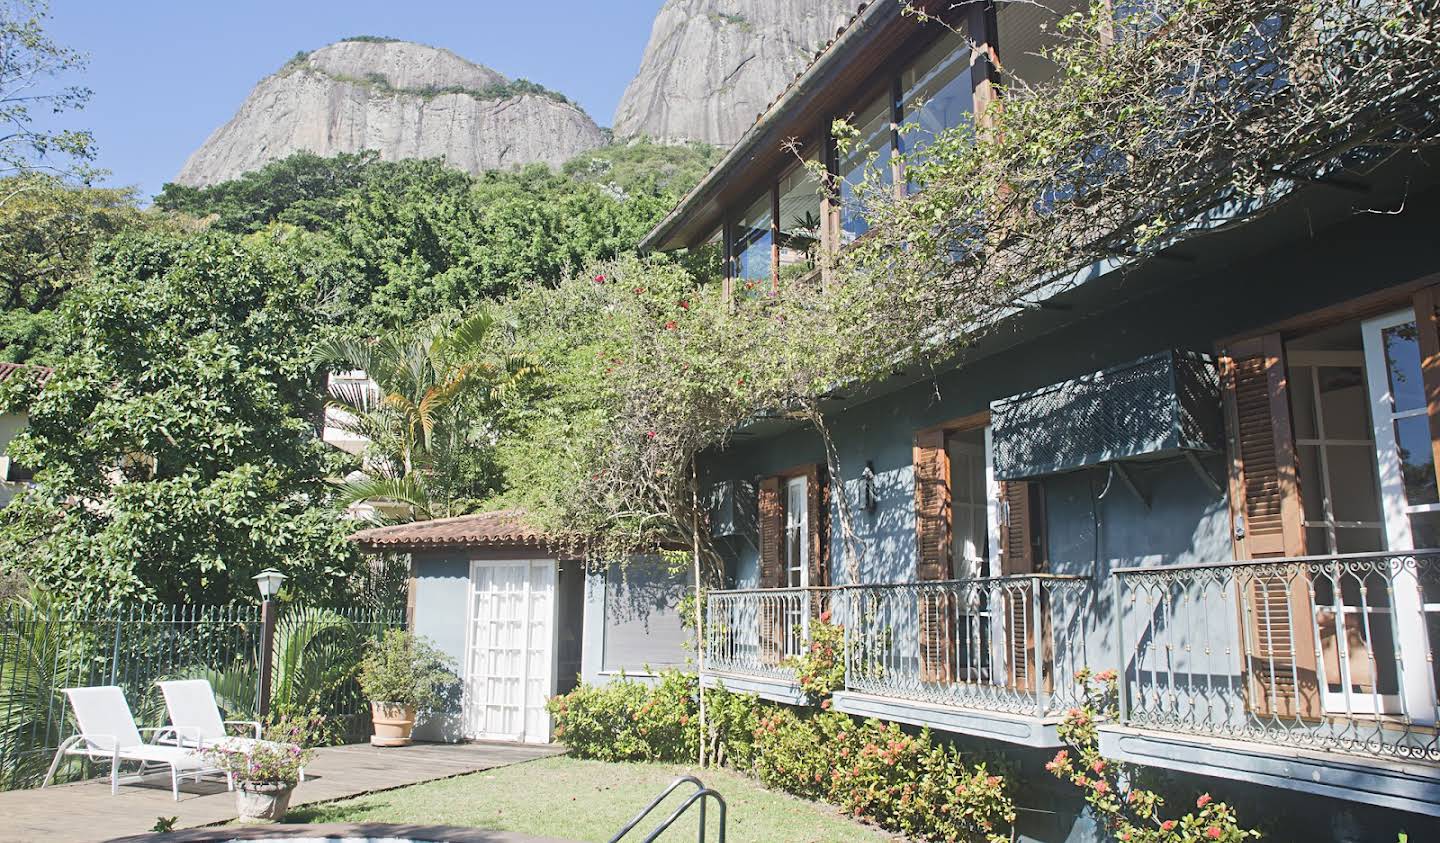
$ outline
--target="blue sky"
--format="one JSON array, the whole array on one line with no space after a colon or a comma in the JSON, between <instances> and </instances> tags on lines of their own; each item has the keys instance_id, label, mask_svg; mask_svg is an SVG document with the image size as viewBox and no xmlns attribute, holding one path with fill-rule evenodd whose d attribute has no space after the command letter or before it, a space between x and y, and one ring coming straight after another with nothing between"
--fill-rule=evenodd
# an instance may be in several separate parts
<instances>
[{"instance_id":1,"label":"blue sky","mask_svg":"<svg viewBox=\"0 0 1440 843\"><path fill-rule=\"evenodd\" d=\"M211 132L231 116L254 84L301 50L313 49L344 37L365 34L390 36L444 47L508 76L532 79L579 102L601 126L608 126L624 87L637 70L653 19L664 0L469 0L244 0L52 0L50 32L59 43L90 53L90 70L75 80L94 89L93 102L81 113L63 118L63 125L93 130L100 150L99 165L112 171L109 184L138 186L146 197L155 194Z\"/></svg>"}]
</instances>

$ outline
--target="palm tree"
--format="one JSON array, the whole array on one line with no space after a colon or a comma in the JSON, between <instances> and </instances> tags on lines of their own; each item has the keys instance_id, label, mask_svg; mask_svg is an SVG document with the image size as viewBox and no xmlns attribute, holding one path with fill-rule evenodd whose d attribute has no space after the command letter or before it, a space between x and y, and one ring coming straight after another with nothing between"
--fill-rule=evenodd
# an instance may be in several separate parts
<instances>
[{"instance_id":1,"label":"palm tree","mask_svg":"<svg viewBox=\"0 0 1440 843\"><path fill-rule=\"evenodd\" d=\"M336 338L317 347L316 362L329 369L363 369L371 383L331 382L327 407L333 411L330 422L368 441L364 477L346 482L340 504L385 501L405 504L410 518L418 520L457 514L466 499L463 465L467 452L483 447L476 434L486 430L487 403L500 398L535 368L531 360L520 354L497 355L490 352L486 343L497 322L490 313L483 311L453 324L433 323L418 331L400 331L376 339Z\"/></svg>"}]
</instances>

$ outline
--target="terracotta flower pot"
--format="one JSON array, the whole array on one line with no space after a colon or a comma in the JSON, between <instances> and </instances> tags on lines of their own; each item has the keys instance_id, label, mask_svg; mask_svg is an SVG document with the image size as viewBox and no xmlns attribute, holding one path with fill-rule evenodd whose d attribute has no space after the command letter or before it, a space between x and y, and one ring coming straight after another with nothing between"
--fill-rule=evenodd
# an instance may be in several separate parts
<instances>
[{"instance_id":1,"label":"terracotta flower pot","mask_svg":"<svg viewBox=\"0 0 1440 843\"><path fill-rule=\"evenodd\" d=\"M284 819L294 788L294 784L243 782L238 782L235 789L237 812L241 821L248 822L279 822Z\"/></svg>"},{"instance_id":2,"label":"terracotta flower pot","mask_svg":"<svg viewBox=\"0 0 1440 843\"><path fill-rule=\"evenodd\" d=\"M373 733L371 740L372 745L386 747L410 745L416 715L415 706L372 701L372 711Z\"/></svg>"}]
</instances>

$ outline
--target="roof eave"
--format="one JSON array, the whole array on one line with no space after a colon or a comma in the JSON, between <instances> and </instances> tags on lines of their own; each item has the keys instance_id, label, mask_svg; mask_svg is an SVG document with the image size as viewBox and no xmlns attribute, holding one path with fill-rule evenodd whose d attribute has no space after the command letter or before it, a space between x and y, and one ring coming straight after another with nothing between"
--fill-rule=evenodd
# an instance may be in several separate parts
<instances>
[{"instance_id":1,"label":"roof eave","mask_svg":"<svg viewBox=\"0 0 1440 843\"><path fill-rule=\"evenodd\" d=\"M861 9L845 28L769 107L711 170L639 243L641 252L665 251L686 247L691 243L677 237L677 231L703 203L711 201L723 182L749 161L757 149L782 127L791 109L829 81L835 72L842 68L849 55L862 47L882 29L882 25L901 16L904 4L895 0L878 0Z\"/></svg>"}]
</instances>

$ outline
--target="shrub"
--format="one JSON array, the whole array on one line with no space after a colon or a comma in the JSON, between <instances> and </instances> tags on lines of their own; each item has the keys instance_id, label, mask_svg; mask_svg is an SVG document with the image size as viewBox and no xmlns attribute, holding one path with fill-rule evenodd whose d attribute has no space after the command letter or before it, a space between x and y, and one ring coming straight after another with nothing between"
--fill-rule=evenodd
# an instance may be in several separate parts
<instances>
[{"instance_id":1,"label":"shrub","mask_svg":"<svg viewBox=\"0 0 1440 843\"><path fill-rule=\"evenodd\" d=\"M1261 836L1259 832L1242 827L1232 808L1204 793L1196 799L1196 809L1177 819L1161 819L1160 812L1166 802L1157 793L1137 786L1138 771L1132 767L1105 758L1099 753L1097 721L1117 718L1117 678L1113 669L1094 674L1087 668L1077 672L1076 679L1085 690L1082 705L1069 711L1057 731L1070 748L1060 750L1046 768L1056 777L1067 780L1082 790L1086 800L1117 840L1129 843L1187 843L1191 841L1218 841L1236 843Z\"/></svg>"},{"instance_id":2,"label":"shrub","mask_svg":"<svg viewBox=\"0 0 1440 843\"><path fill-rule=\"evenodd\" d=\"M359 683L364 694L371 701L413 706L421 712L429 711L444 699L447 689L458 681L452 659L425 640L401 629L390 629L379 639L371 643L360 666Z\"/></svg>"},{"instance_id":3,"label":"shrub","mask_svg":"<svg viewBox=\"0 0 1440 843\"><path fill-rule=\"evenodd\" d=\"M851 815L921 840L1008 840L1000 830L1013 823L1014 811L1003 777L980 765L970 766L953 746L935 740L928 730L915 735L877 720L860 721L842 713L762 703L755 697L718 688L705 691L707 752L710 758L756 776L765 786L799 796L829 801ZM695 676L669 671L654 687L623 679L603 687L583 685L569 695L552 699L549 707L556 720L556 733L577 757L614 761L638 760L694 763L699 751L698 684Z\"/></svg>"},{"instance_id":4,"label":"shrub","mask_svg":"<svg viewBox=\"0 0 1440 843\"><path fill-rule=\"evenodd\" d=\"M831 612L826 610L810 622L808 649L801 655L789 660L790 665L795 669L801 690L808 702L828 710L830 694L844 686L846 667L844 659L844 626L831 623Z\"/></svg>"}]
</instances>

